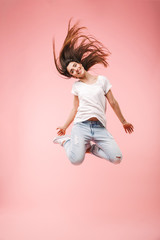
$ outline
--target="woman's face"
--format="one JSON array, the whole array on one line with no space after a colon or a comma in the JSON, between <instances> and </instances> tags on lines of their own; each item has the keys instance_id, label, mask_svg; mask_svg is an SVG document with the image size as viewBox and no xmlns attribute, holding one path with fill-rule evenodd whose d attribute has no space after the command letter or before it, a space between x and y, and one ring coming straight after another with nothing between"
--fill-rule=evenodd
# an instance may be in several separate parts
<instances>
[{"instance_id":1,"label":"woman's face","mask_svg":"<svg viewBox=\"0 0 160 240\"><path fill-rule=\"evenodd\" d=\"M74 77L77 78L83 78L85 74L85 70L83 66L82 65L82 64L75 62L70 62L67 67L67 71Z\"/></svg>"}]
</instances>

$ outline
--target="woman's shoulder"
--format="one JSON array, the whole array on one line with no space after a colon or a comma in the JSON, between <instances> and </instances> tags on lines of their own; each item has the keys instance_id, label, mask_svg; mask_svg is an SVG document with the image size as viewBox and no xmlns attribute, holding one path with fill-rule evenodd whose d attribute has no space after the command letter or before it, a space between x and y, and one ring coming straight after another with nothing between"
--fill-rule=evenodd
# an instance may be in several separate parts
<instances>
[{"instance_id":1,"label":"woman's shoulder","mask_svg":"<svg viewBox=\"0 0 160 240\"><path fill-rule=\"evenodd\" d=\"M77 80L73 82L72 87L73 88L79 89L78 88L80 84L80 81L78 80Z\"/></svg>"},{"instance_id":2,"label":"woman's shoulder","mask_svg":"<svg viewBox=\"0 0 160 240\"><path fill-rule=\"evenodd\" d=\"M109 80L106 76L102 75L99 75L99 82L103 89L106 89L107 86L107 88L112 86Z\"/></svg>"},{"instance_id":3,"label":"woman's shoulder","mask_svg":"<svg viewBox=\"0 0 160 240\"><path fill-rule=\"evenodd\" d=\"M101 84L106 84L104 83L109 80L108 79L107 77L103 75L99 75L98 78L98 79Z\"/></svg>"},{"instance_id":4,"label":"woman's shoulder","mask_svg":"<svg viewBox=\"0 0 160 240\"><path fill-rule=\"evenodd\" d=\"M98 78L101 80L106 80L108 78L106 76L102 75L98 75Z\"/></svg>"},{"instance_id":5,"label":"woman's shoulder","mask_svg":"<svg viewBox=\"0 0 160 240\"><path fill-rule=\"evenodd\" d=\"M80 84L80 80L75 80L77 81L74 81L72 85L77 86Z\"/></svg>"}]
</instances>

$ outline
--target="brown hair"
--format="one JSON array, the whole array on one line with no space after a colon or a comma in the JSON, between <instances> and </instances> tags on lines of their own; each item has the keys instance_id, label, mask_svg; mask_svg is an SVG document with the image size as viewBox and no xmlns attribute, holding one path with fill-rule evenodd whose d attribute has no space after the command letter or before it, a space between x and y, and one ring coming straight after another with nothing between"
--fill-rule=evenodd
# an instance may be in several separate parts
<instances>
[{"instance_id":1,"label":"brown hair","mask_svg":"<svg viewBox=\"0 0 160 240\"><path fill-rule=\"evenodd\" d=\"M107 61L107 57L111 54L107 48L103 46L101 42L97 41L93 36L89 35L84 35L82 32L83 29L86 29L86 27L80 27L78 26L78 22L76 23L71 27L71 18L69 21L68 27L68 31L58 58L56 58L55 47L55 41L53 38L53 54L56 68L60 74L65 76L69 78L73 76L67 71L67 67L70 62L76 62L81 63L86 71L87 71L94 65L100 63L104 65L106 67L109 65Z\"/></svg>"}]
</instances>

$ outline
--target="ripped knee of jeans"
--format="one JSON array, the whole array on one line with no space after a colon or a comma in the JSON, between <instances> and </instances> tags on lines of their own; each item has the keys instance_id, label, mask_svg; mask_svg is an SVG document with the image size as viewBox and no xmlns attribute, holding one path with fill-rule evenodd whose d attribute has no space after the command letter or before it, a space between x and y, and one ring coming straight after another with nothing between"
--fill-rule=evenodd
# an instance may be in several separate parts
<instances>
[{"instance_id":1,"label":"ripped knee of jeans","mask_svg":"<svg viewBox=\"0 0 160 240\"><path fill-rule=\"evenodd\" d=\"M114 162L115 164L119 164L120 163L122 159L122 155L117 155Z\"/></svg>"},{"instance_id":2,"label":"ripped knee of jeans","mask_svg":"<svg viewBox=\"0 0 160 240\"><path fill-rule=\"evenodd\" d=\"M111 162L115 164L117 164L121 163L122 159L122 155L117 155L113 158L115 159L110 159Z\"/></svg>"}]
</instances>

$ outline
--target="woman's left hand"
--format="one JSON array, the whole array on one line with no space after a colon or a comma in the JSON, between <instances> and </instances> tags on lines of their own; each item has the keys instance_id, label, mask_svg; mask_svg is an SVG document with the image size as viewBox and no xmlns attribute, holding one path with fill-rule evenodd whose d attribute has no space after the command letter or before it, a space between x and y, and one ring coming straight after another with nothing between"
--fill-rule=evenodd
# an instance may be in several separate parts
<instances>
[{"instance_id":1,"label":"woman's left hand","mask_svg":"<svg viewBox=\"0 0 160 240\"><path fill-rule=\"evenodd\" d=\"M127 122L123 123L123 128L124 128L126 133L132 133L134 130L134 128L132 124Z\"/></svg>"}]
</instances>

